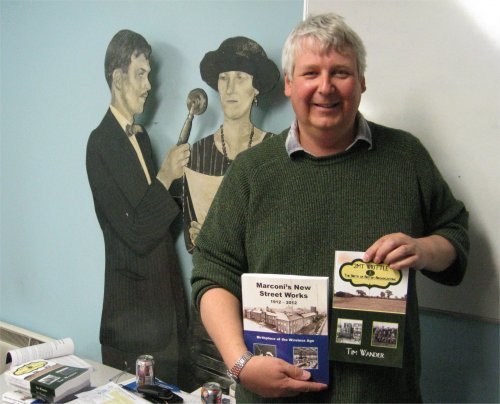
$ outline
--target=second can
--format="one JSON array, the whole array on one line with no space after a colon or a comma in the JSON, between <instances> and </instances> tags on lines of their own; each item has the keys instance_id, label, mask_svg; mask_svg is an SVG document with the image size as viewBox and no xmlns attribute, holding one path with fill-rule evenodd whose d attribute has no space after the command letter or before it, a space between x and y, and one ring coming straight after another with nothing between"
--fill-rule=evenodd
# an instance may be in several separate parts
<instances>
[{"instance_id":1,"label":"second can","mask_svg":"<svg viewBox=\"0 0 500 404\"><path fill-rule=\"evenodd\" d=\"M154 367L154 360L153 356L149 355L142 355L137 358L136 363L136 382L137 386L148 385L155 384Z\"/></svg>"},{"instance_id":2,"label":"second can","mask_svg":"<svg viewBox=\"0 0 500 404\"><path fill-rule=\"evenodd\" d=\"M222 400L222 392L220 384L215 382L207 382L202 386L201 393L201 402L204 404L221 404Z\"/></svg>"}]
</instances>

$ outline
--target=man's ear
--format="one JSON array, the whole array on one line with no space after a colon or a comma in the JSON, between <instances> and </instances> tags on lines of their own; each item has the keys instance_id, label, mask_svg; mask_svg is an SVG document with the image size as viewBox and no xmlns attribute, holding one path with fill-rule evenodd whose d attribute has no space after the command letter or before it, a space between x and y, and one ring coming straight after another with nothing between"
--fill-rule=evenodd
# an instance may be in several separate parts
<instances>
[{"instance_id":1,"label":"man's ear","mask_svg":"<svg viewBox=\"0 0 500 404\"><path fill-rule=\"evenodd\" d=\"M290 97L291 93L291 81L289 78L288 74L285 74L284 81L284 92L285 96Z\"/></svg>"},{"instance_id":2,"label":"man's ear","mask_svg":"<svg viewBox=\"0 0 500 404\"><path fill-rule=\"evenodd\" d=\"M121 69L117 68L113 71L112 78L112 83L114 87L118 90L121 90L122 84L122 73Z\"/></svg>"}]
</instances>

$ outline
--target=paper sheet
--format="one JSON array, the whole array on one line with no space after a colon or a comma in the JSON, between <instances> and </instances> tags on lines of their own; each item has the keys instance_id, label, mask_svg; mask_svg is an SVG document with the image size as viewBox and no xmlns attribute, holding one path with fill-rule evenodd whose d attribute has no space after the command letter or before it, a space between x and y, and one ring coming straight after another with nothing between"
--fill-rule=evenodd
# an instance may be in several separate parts
<instances>
[{"instance_id":1,"label":"paper sheet","mask_svg":"<svg viewBox=\"0 0 500 404\"><path fill-rule=\"evenodd\" d=\"M185 168L185 174L197 220L201 224L203 224L214 197L224 177L222 176L214 176L202 174L188 168Z\"/></svg>"},{"instance_id":2,"label":"paper sheet","mask_svg":"<svg viewBox=\"0 0 500 404\"><path fill-rule=\"evenodd\" d=\"M72 403L88 404L115 403L121 404L136 403L150 403L141 397L126 390L119 385L113 382L109 382L108 384L101 386L89 391L77 394L77 399L72 401Z\"/></svg>"}]
</instances>

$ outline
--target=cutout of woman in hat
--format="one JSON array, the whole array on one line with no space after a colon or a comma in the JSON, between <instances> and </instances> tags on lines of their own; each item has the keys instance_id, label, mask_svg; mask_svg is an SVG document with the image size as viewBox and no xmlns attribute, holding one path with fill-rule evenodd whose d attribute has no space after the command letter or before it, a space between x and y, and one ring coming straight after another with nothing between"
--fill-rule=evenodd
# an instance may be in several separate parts
<instances>
[{"instance_id":1,"label":"cutout of woman in hat","mask_svg":"<svg viewBox=\"0 0 500 404\"><path fill-rule=\"evenodd\" d=\"M192 145L190 161L185 172L185 180L183 201L185 242L188 251L192 252L197 237L216 191L228 167L238 154L274 135L256 127L251 120L252 106L257 104L257 97L272 90L281 76L275 63L269 59L261 46L251 39L240 36L226 39L222 42L217 50L206 53L200 64L200 71L202 79L219 94L224 116L223 124L212 134L200 140Z\"/></svg>"},{"instance_id":2,"label":"cutout of woman in hat","mask_svg":"<svg viewBox=\"0 0 500 404\"><path fill-rule=\"evenodd\" d=\"M201 77L211 87L219 93L221 105L224 113L223 123L214 133L200 140L192 145L190 161L185 171L184 196L184 220L185 240L188 251L192 251L197 236L216 190L228 168L238 154L274 135L254 126L251 120L251 109L257 102L257 97L272 90L279 80L280 74L277 65L268 58L265 52L259 44L247 37L234 37L224 40L217 50L206 53L200 64ZM190 330L190 354L191 358L190 369L192 376L193 390L210 381L218 382L226 394L233 382L225 373L226 367L215 346L202 324L199 312L192 306ZM202 193L208 189L207 195Z\"/></svg>"}]
</instances>

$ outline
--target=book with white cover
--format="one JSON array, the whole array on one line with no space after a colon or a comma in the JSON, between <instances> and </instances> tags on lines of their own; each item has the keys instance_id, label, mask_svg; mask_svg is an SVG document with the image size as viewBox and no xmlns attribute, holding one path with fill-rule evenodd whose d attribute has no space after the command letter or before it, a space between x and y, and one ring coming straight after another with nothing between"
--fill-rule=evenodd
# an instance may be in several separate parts
<instances>
[{"instance_id":1,"label":"book with white cover","mask_svg":"<svg viewBox=\"0 0 500 404\"><path fill-rule=\"evenodd\" d=\"M30 392L25 390L19 389L15 390L7 391L2 394L2 401L6 403L15 404L42 404L46 402L39 399L36 399L32 397Z\"/></svg>"},{"instance_id":2,"label":"book with white cover","mask_svg":"<svg viewBox=\"0 0 500 404\"><path fill-rule=\"evenodd\" d=\"M328 384L329 378L328 331L328 295L329 277L323 277L267 274L244 274L241 279L242 283L242 299L244 338L248 349L255 355L264 355L277 357L309 371L312 375L312 380L323 383Z\"/></svg>"},{"instance_id":3,"label":"book with white cover","mask_svg":"<svg viewBox=\"0 0 500 404\"><path fill-rule=\"evenodd\" d=\"M336 251L335 256L333 294L332 331L334 360L355 363L395 367L402 367L408 280L408 269L399 271L391 269L388 265L362 261L363 252L353 251Z\"/></svg>"}]
</instances>

